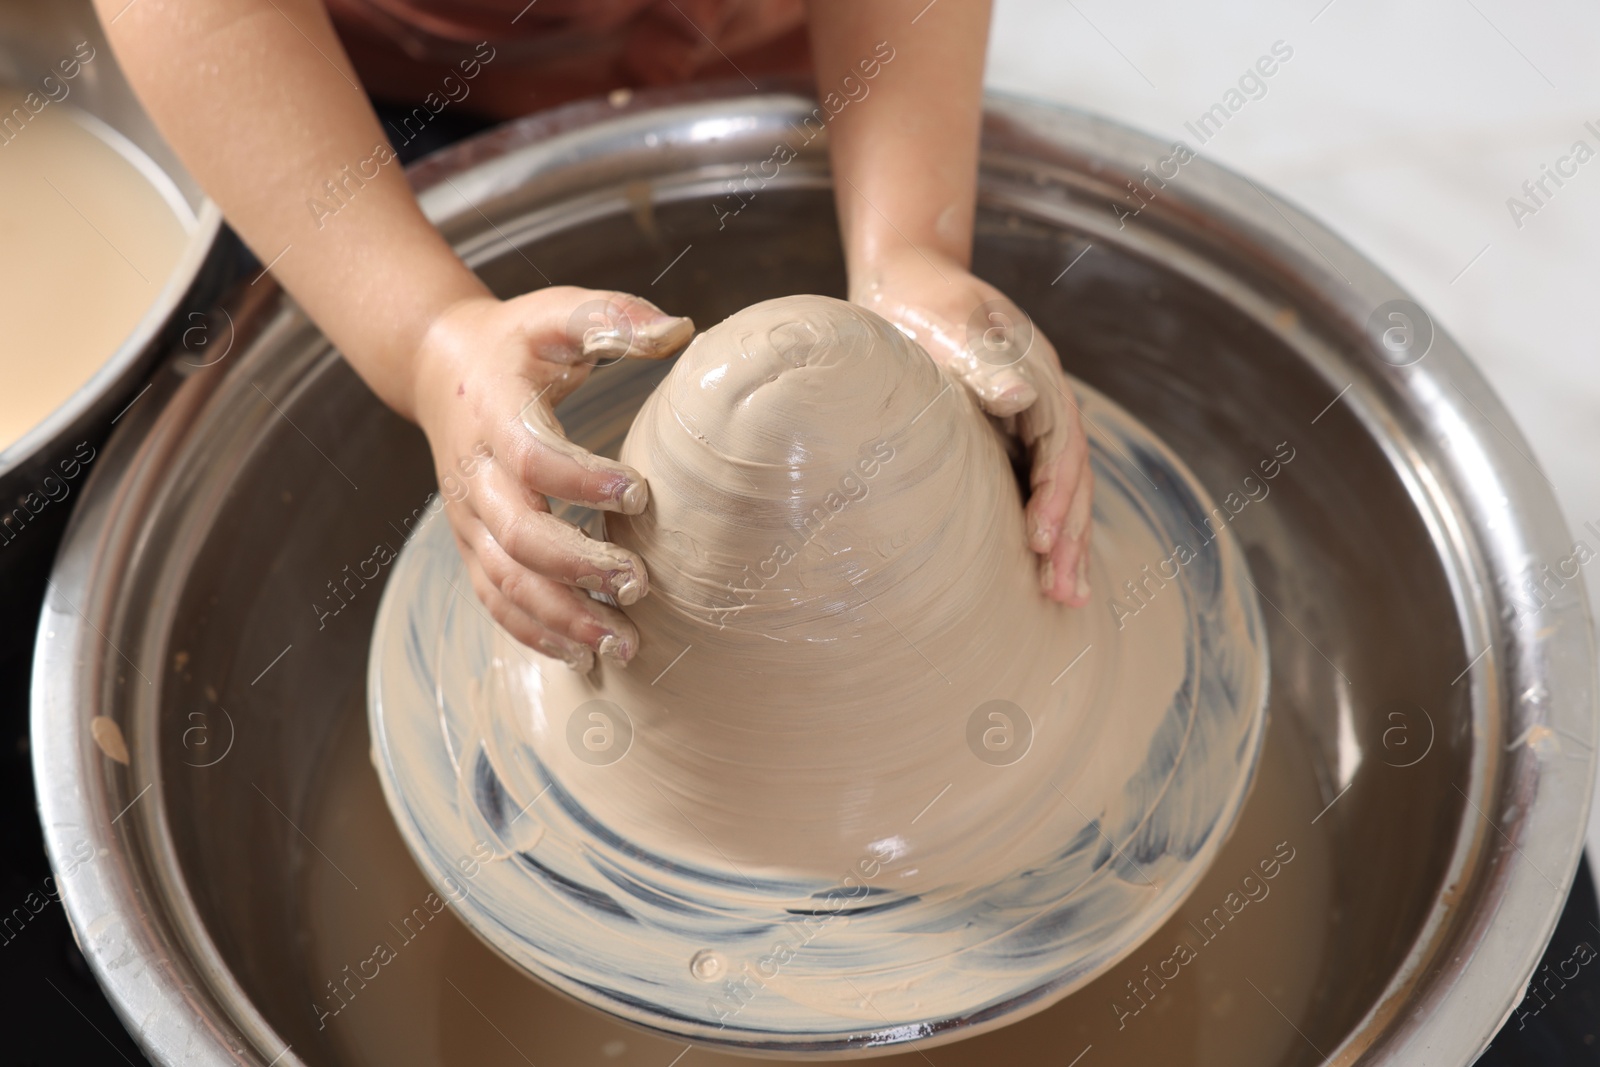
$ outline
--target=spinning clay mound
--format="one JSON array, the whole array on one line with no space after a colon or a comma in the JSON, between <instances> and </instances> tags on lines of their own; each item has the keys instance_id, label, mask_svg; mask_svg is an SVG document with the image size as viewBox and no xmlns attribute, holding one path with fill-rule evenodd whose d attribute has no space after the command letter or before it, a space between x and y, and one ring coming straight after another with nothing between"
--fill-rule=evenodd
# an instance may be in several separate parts
<instances>
[{"instance_id":1,"label":"spinning clay mound","mask_svg":"<svg viewBox=\"0 0 1600 1067\"><path fill-rule=\"evenodd\" d=\"M790 297L749 308L698 338L639 413L621 451L651 486L652 505L638 518L607 516L606 535L646 559L652 592L629 610L641 632L641 653L626 671L603 666L587 679L559 673L544 684L542 705L575 709L595 698L611 701L632 719L635 744L625 773L591 767L565 745L529 741L585 806L624 837L687 863L825 880L852 871L863 857L897 860L880 885L925 892L991 878L1000 864L1041 862L1063 839L1057 781L1090 798L1125 780L1141 761L1184 673L1181 655L1122 661L1111 678L1112 657L1085 658L1074 678L1052 685L1071 658L1092 643L1105 617L1052 603L1039 593L1036 557L1027 549L1022 500L1000 439L967 393L889 323L849 304L820 297ZM1142 619L1151 649L1181 647L1182 603L1175 597ZM990 764L973 757L966 726L981 707L979 738ZM1136 692L1113 721L1094 713L1116 694ZM947 806L916 817L948 785Z\"/></svg>"},{"instance_id":2,"label":"spinning clay mound","mask_svg":"<svg viewBox=\"0 0 1600 1067\"><path fill-rule=\"evenodd\" d=\"M435 884L460 889L461 856L494 854L452 898L472 929L513 961L579 998L686 1040L824 1052L984 1027L1043 1006L1113 963L1170 914L1228 831L1260 744L1265 666L1260 625L1237 549L1224 526L1130 620L1095 604L1074 611L1043 597L1024 531L1023 500L1001 436L964 389L885 320L847 303L808 295L755 304L697 338L641 406L619 455L648 479L651 502L640 516L607 516L605 535L646 560L650 593L628 608L642 641L629 668L602 662L586 676L524 648L461 599L462 569L442 521L423 527L395 568L373 642L371 694L375 757L400 828ZM1091 585L1113 591L1207 527L1209 503L1178 462L1121 410L1086 392L1097 486Z\"/></svg>"}]
</instances>

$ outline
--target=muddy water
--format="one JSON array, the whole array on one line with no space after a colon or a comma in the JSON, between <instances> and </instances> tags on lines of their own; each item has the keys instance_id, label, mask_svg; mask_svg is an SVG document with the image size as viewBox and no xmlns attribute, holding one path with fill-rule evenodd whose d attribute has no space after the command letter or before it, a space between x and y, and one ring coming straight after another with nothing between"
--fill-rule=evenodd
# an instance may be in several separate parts
<instances>
[{"instance_id":1,"label":"muddy water","mask_svg":"<svg viewBox=\"0 0 1600 1067\"><path fill-rule=\"evenodd\" d=\"M1258 776L1235 831L1207 876L1169 924L1110 973L1048 1010L990 1035L875 1062L946 1067L1047 1062L1080 1067L1134 1063L1242 1067L1321 1060L1294 1028L1307 1016L1334 911L1331 845L1313 820L1321 808L1310 750L1288 714L1272 718ZM339 1064L608 1067L728 1067L775 1062L727 1056L646 1035L565 999L512 969L461 925L413 864L390 818L368 757L365 715L355 707L346 715L305 828L321 851L304 856L308 984L322 991L322 1000L305 1008L330 1032Z\"/></svg>"},{"instance_id":2,"label":"muddy water","mask_svg":"<svg viewBox=\"0 0 1600 1067\"><path fill-rule=\"evenodd\" d=\"M0 118L8 119L0 144L0 384L0 450L14 442L73 394L104 364L156 300L182 253L193 218L155 183L165 178L129 144L115 146L93 119L64 103L47 103L35 115L24 105L24 93L0 85Z\"/></svg>"}]
</instances>

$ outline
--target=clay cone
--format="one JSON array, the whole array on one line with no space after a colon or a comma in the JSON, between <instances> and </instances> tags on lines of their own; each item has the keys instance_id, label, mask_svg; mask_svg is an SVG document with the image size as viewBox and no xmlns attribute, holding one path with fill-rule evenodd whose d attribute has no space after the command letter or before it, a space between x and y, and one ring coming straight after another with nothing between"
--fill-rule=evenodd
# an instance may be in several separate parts
<instances>
[{"instance_id":1,"label":"clay cone","mask_svg":"<svg viewBox=\"0 0 1600 1067\"><path fill-rule=\"evenodd\" d=\"M650 506L638 517L608 516L607 537L640 553L650 572L650 594L628 610L642 636L641 652L627 670L603 665L587 678L553 675L543 703L552 720L577 713L600 746L614 720L632 731L627 759L596 767L585 752L532 742L565 789L621 838L695 865L828 881L876 856L897 858L902 889L957 884L1039 844L1033 832L1063 807L1058 791L1088 771L1098 728L1077 683L1056 684L1065 664L1090 642L1085 617L1040 595L1036 559L1026 546L1022 500L1000 436L967 393L910 340L873 313L837 300L810 296L774 300L743 310L698 338L639 412L620 456L649 480ZM1122 723L1124 742L1147 738L1154 723Z\"/></svg>"}]
</instances>

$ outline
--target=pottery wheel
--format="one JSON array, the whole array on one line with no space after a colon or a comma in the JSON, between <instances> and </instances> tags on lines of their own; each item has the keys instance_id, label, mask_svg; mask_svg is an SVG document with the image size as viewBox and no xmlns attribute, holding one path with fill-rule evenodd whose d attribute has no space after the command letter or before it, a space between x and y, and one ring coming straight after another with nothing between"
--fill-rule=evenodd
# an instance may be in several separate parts
<instances>
[{"instance_id":1,"label":"pottery wheel","mask_svg":"<svg viewBox=\"0 0 1600 1067\"><path fill-rule=\"evenodd\" d=\"M392 813L423 871L474 932L513 963L575 998L685 1042L797 1053L838 1052L966 1035L1041 1009L1111 967L1172 915L1226 836L1248 788L1263 736L1267 653L1252 588L1227 519L1176 457L1119 406L1077 384L1096 479L1090 605L1074 610L1044 600L1023 529L1022 497L997 428L919 348L870 312L823 297L791 297L750 307L701 336L648 395L649 371L624 364L596 377L561 413L579 444L615 455L623 420L639 410L619 454L648 479L651 505L638 517L607 516L604 535L645 558L651 591L627 610L642 634L639 654L626 670L603 662L585 676L516 643L478 605L442 515L421 525L393 568L370 649L369 696L373 755Z\"/></svg>"}]
</instances>

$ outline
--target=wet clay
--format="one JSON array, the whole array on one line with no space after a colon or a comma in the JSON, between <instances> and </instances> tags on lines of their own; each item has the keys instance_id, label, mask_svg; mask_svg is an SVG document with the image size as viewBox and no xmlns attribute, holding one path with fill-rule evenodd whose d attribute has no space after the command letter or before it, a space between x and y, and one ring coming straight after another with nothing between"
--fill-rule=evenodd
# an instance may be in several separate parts
<instances>
[{"instance_id":1,"label":"wet clay","mask_svg":"<svg viewBox=\"0 0 1600 1067\"><path fill-rule=\"evenodd\" d=\"M23 104L24 93L0 86L0 118L20 110L29 120L0 144L0 379L0 449L9 446L82 387L113 353L156 300L183 251L193 219L172 191L160 190L149 175L165 178L130 144L92 118L67 104L51 103L35 115Z\"/></svg>"},{"instance_id":2,"label":"wet clay","mask_svg":"<svg viewBox=\"0 0 1600 1067\"><path fill-rule=\"evenodd\" d=\"M453 901L470 925L514 961L568 994L697 1043L844 1048L985 1027L1043 1007L1106 969L1169 916L1200 877L1237 812L1261 739L1266 649L1241 557L1225 531L1148 588L1137 619L1058 605L1041 596L1005 438L923 351L873 313L826 297L790 297L747 308L697 339L642 402L619 453L649 481L650 505L639 517L607 516L605 534L646 560L651 591L628 608L643 640L633 664L579 674L516 643L473 600L446 523L424 522L394 567L373 637L370 699L377 761L395 818L443 895L471 868L472 892ZM1171 557L1209 512L1202 490L1152 436L1107 399L1083 390L1097 488L1091 580L1102 589Z\"/></svg>"},{"instance_id":3,"label":"wet clay","mask_svg":"<svg viewBox=\"0 0 1600 1067\"><path fill-rule=\"evenodd\" d=\"M528 1062L573 1067L755 1067L780 1061L727 1055L645 1033L564 998L497 956L459 921L411 860L390 818L367 754L367 733L354 708L333 741L304 829L327 858L304 846L305 978L318 997L303 1010L322 1024L323 1050L296 1049L311 1064L382 1067L402 1062L423 1067L524 1067ZM1044 1012L991 1033L928 1051L937 1067L994 1067L999 1064L1065 1064L1092 1045L1077 1067L1156 1063L1169 1067L1271 1067L1299 1054L1299 1062L1320 1062L1293 1027L1308 1028L1334 913L1331 843L1315 818L1323 804L1312 749L1289 714L1272 718L1256 782L1233 834L1196 890L1167 923L1108 973ZM927 1067L920 1053L908 1052L873 1063ZM1193 957L1175 964L1179 946L1189 947Z\"/></svg>"},{"instance_id":4,"label":"wet clay","mask_svg":"<svg viewBox=\"0 0 1600 1067\"><path fill-rule=\"evenodd\" d=\"M569 793L616 833L683 864L736 869L752 877L837 879L870 855L886 860L880 886L918 893L959 892L1019 864L1037 861L1083 828L1138 770L1184 676L1182 603L1157 602L1133 641L1114 633L1104 613L1070 610L1039 595L1034 554L1027 549L1022 499L998 433L968 394L897 330L856 306L822 297L789 297L746 309L697 339L637 415L620 456L650 484L651 505L641 516L607 516L605 534L646 559L651 593L628 609L644 640L638 657L625 671L603 662L594 673L509 669L503 698L484 713L521 722L521 735ZM568 742L568 718L595 699L616 705L633 724L627 762L597 766ZM986 743L1020 746L990 764L973 756ZM518 663L505 638L500 661ZM1061 671L1088 649L1068 677Z\"/></svg>"}]
</instances>

